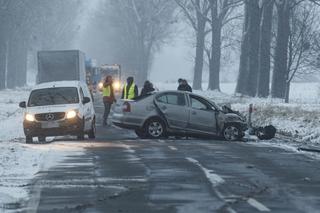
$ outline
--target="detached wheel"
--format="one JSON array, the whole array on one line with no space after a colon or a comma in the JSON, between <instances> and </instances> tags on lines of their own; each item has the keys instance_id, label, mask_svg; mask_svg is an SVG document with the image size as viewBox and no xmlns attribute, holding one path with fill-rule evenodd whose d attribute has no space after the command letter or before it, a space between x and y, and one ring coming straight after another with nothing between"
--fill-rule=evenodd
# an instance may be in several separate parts
<instances>
[{"instance_id":1,"label":"detached wheel","mask_svg":"<svg viewBox=\"0 0 320 213\"><path fill-rule=\"evenodd\" d=\"M135 129L135 132L138 137L144 139L147 137L146 134L146 132L142 129Z\"/></svg>"},{"instance_id":2,"label":"detached wheel","mask_svg":"<svg viewBox=\"0 0 320 213\"><path fill-rule=\"evenodd\" d=\"M235 141L240 140L243 136L243 135L239 127L235 124L227 124L223 130L222 134L223 134L224 139L228 141Z\"/></svg>"},{"instance_id":3,"label":"detached wheel","mask_svg":"<svg viewBox=\"0 0 320 213\"><path fill-rule=\"evenodd\" d=\"M166 128L164 122L163 123L160 119L154 118L148 121L145 126L145 132L147 137L150 138L154 138L154 139L166 137Z\"/></svg>"},{"instance_id":4,"label":"detached wheel","mask_svg":"<svg viewBox=\"0 0 320 213\"><path fill-rule=\"evenodd\" d=\"M33 142L33 137L31 136L26 136L26 144L32 144Z\"/></svg>"},{"instance_id":5,"label":"detached wheel","mask_svg":"<svg viewBox=\"0 0 320 213\"><path fill-rule=\"evenodd\" d=\"M92 122L92 126L91 129L88 134L89 139L95 139L96 135L96 131L95 118Z\"/></svg>"}]
</instances>

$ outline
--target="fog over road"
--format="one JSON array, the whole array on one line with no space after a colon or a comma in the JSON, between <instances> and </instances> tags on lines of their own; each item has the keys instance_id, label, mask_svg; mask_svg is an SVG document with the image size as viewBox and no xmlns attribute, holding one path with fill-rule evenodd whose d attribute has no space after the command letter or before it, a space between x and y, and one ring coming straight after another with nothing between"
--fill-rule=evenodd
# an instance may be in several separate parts
<instances>
[{"instance_id":1,"label":"fog over road","mask_svg":"<svg viewBox=\"0 0 320 213\"><path fill-rule=\"evenodd\" d=\"M52 143L62 144L67 148L79 146L84 147L85 151L83 155L70 156L57 166L47 171L40 172L37 178L30 187L32 192L28 203L27 212L137 212L141 213L160 212L168 213L173 212L189 213L202 212L318 212L320 204L320 165L319 161L298 153L282 149L254 143L237 142L233 143L222 141L189 139L185 140L158 140L138 139L133 132L108 126L110 127L98 127L97 141L53 141ZM102 108L97 105L97 111L101 113Z\"/></svg>"}]
</instances>

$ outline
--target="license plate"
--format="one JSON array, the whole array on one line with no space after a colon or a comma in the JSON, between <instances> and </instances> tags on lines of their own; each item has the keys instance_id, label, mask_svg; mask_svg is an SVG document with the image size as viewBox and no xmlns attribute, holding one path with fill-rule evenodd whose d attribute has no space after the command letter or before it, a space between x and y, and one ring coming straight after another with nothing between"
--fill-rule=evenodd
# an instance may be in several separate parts
<instances>
[{"instance_id":1,"label":"license plate","mask_svg":"<svg viewBox=\"0 0 320 213\"><path fill-rule=\"evenodd\" d=\"M41 126L43 128L55 128L59 127L59 123L57 122L44 122L46 123L42 123Z\"/></svg>"}]
</instances>

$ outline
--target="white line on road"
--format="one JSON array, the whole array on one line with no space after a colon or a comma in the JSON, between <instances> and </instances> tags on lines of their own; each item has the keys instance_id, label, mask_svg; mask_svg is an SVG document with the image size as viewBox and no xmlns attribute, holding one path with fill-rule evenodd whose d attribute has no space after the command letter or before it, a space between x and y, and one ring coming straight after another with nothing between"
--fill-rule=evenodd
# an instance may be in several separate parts
<instances>
[{"instance_id":1,"label":"white line on road","mask_svg":"<svg viewBox=\"0 0 320 213\"><path fill-rule=\"evenodd\" d=\"M208 169L204 167L196 160L192 158L187 157L186 159L201 168L201 169L205 174L207 178L211 183L213 187L215 187L220 184L224 182L225 182L223 178L216 174L211 170Z\"/></svg>"},{"instance_id":2,"label":"white line on road","mask_svg":"<svg viewBox=\"0 0 320 213\"><path fill-rule=\"evenodd\" d=\"M179 150L175 147L173 146L168 146L169 148L170 149L174 151L175 151Z\"/></svg>"},{"instance_id":3,"label":"white line on road","mask_svg":"<svg viewBox=\"0 0 320 213\"><path fill-rule=\"evenodd\" d=\"M270 209L268 208L264 205L256 200L252 198L250 198L247 200L248 204L262 212L270 212Z\"/></svg>"}]
</instances>

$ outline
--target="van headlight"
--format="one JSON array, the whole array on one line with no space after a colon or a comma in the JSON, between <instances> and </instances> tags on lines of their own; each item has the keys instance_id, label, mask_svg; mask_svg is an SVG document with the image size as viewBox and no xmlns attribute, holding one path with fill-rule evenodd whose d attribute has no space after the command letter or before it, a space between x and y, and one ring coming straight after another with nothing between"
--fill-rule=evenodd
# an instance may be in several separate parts
<instances>
[{"instance_id":1,"label":"van headlight","mask_svg":"<svg viewBox=\"0 0 320 213\"><path fill-rule=\"evenodd\" d=\"M113 84L113 88L116 90L120 90L121 85L119 81L114 81Z\"/></svg>"},{"instance_id":2,"label":"van headlight","mask_svg":"<svg viewBox=\"0 0 320 213\"><path fill-rule=\"evenodd\" d=\"M101 82L99 82L98 87L100 90L103 88L103 83Z\"/></svg>"},{"instance_id":3,"label":"van headlight","mask_svg":"<svg viewBox=\"0 0 320 213\"><path fill-rule=\"evenodd\" d=\"M35 121L35 116L32 114L27 113L25 116L25 120L32 122Z\"/></svg>"},{"instance_id":4,"label":"van headlight","mask_svg":"<svg viewBox=\"0 0 320 213\"><path fill-rule=\"evenodd\" d=\"M70 110L72 111L68 111L66 115L66 118L69 119L75 118L77 116L77 112L74 110Z\"/></svg>"}]
</instances>

